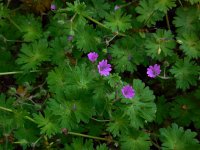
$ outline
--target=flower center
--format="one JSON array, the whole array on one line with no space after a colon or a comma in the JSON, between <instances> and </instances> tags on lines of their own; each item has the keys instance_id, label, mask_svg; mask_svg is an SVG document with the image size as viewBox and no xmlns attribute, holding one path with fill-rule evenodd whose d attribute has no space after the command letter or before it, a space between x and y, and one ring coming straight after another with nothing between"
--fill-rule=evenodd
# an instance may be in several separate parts
<instances>
[{"instance_id":1,"label":"flower center","mask_svg":"<svg viewBox=\"0 0 200 150\"><path fill-rule=\"evenodd\" d=\"M153 69L154 70L152 70L154 75L157 75L157 71Z\"/></svg>"},{"instance_id":2,"label":"flower center","mask_svg":"<svg viewBox=\"0 0 200 150\"><path fill-rule=\"evenodd\" d=\"M106 69L106 66L101 66L100 69L100 71L102 71Z\"/></svg>"}]
</instances>

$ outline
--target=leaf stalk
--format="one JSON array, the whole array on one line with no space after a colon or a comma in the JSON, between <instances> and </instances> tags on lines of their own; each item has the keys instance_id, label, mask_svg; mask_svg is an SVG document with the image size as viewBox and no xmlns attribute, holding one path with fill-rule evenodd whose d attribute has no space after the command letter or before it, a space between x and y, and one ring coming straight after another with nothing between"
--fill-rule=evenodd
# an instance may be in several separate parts
<instances>
[{"instance_id":1,"label":"leaf stalk","mask_svg":"<svg viewBox=\"0 0 200 150\"><path fill-rule=\"evenodd\" d=\"M89 138L100 140L107 141L111 141L109 139L105 138L98 137L84 134L73 132L68 132L68 134L78 136Z\"/></svg>"},{"instance_id":2,"label":"leaf stalk","mask_svg":"<svg viewBox=\"0 0 200 150\"><path fill-rule=\"evenodd\" d=\"M12 111L14 110L10 109L0 106L0 109L8 112L14 112Z\"/></svg>"},{"instance_id":3,"label":"leaf stalk","mask_svg":"<svg viewBox=\"0 0 200 150\"><path fill-rule=\"evenodd\" d=\"M23 71L13 71L11 72L4 72L0 73L0 76L8 75L19 74L21 74L25 72ZM41 70L33 70L28 72L31 72L29 73L39 72Z\"/></svg>"},{"instance_id":4,"label":"leaf stalk","mask_svg":"<svg viewBox=\"0 0 200 150\"><path fill-rule=\"evenodd\" d=\"M20 26L15 23L10 17L7 17L8 20L21 32L23 32L23 31Z\"/></svg>"},{"instance_id":5,"label":"leaf stalk","mask_svg":"<svg viewBox=\"0 0 200 150\"><path fill-rule=\"evenodd\" d=\"M168 30L171 30L169 20L168 13L166 13L166 19Z\"/></svg>"}]
</instances>

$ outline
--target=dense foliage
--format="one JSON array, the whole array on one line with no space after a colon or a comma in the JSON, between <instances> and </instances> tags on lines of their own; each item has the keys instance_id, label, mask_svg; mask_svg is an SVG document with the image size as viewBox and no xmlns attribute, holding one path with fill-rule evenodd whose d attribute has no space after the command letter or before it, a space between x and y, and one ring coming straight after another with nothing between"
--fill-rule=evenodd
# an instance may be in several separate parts
<instances>
[{"instance_id":1,"label":"dense foliage","mask_svg":"<svg viewBox=\"0 0 200 150\"><path fill-rule=\"evenodd\" d=\"M200 0L86 0L29 0L13 1L0 0L0 137L0 149L4 150L21 149L82 150L110 150L114 149L131 150L147 150L151 149L174 150L200 150L200 84Z\"/></svg>"}]
</instances>

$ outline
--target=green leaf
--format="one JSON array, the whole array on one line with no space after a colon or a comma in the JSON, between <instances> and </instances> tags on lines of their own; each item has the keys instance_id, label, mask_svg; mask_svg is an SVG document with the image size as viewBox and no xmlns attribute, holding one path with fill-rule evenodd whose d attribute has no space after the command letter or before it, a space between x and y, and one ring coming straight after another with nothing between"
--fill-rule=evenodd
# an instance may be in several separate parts
<instances>
[{"instance_id":1,"label":"green leaf","mask_svg":"<svg viewBox=\"0 0 200 150\"><path fill-rule=\"evenodd\" d=\"M95 112L93 105L90 101L87 101L83 99L84 100L75 100L70 102L71 107L73 107L73 110L78 124L79 123L81 122L79 121L82 121L86 123L88 123L90 118L94 115L94 110Z\"/></svg>"},{"instance_id":2,"label":"green leaf","mask_svg":"<svg viewBox=\"0 0 200 150\"><path fill-rule=\"evenodd\" d=\"M56 68L48 73L47 81L48 85L49 88L51 92L56 94L59 98L60 97L64 96L64 92L66 87L65 88L66 84L67 70L67 69L63 67L59 67L61 68Z\"/></svg>"},{"instance_id":3,"label":"green leaf","mask_svg":"<svg viewBox=\"0 0 200 150\"><path fill-rule=\"evenodd\" d=\"M9 48L9 52L10 51L14 50L12 46L15 46L13 45L17 43L14 42L16 40L22 39L21 38L22 34L23 33L19 32L18 28L14 27L13 24L9 23L7 19L0 19L0 49L4 50L8 48ZM18 15L16 14L15 18L13 17L11 20L16 18L18 18ZM12 40L10 41L6 41L8 40ZM13 40L13 42L10 42L12 41Z\"/></svg>"},{"instance_id":4,"label":"green leaf","mask_svg":"<svg viewBox=\"0 0 200 150\"><path fill-rule=\"evenodd\" d=\"M125 32L126 30L131 28L132 27L131 24L131 15L127 15L122 12L121 10L117 10L117 11L111 13L110 15L106 16L106 18L105 25L109 28L114 32L119 32L117 31L121 32L119 31Z\"/></svg>"},{"instance_id":5,"label":"green leaf","mask_svg":"<svg viewBox=\"0 0 200 150\"><path fill-rule=\"evenodd\" d=\"M135 8L136 12L140 15L137 18L138 21L142 23L143 23L149 27L156 24L156 20L157 21L163 20L162 19L164 15L164 13L155 9L156 1L150 0L141 0L139 4L140 5Z\"/></svg>"},{"instance_id":6,"label":"green leaf","mask_svg":"<svg viewBox=\"0 0 200 150\"><path fill-rule=\"evenodd\" d=\"M157 102L156 105L157 103L157 108L156 117L155 121L159 124L163 123L165 119L167 119L168 116L169 118L170 107L170 103L166 101L166 98L165 100L164 96L160 97L159 96Z\"/></svg>"},{"instance_id":7,"label":"green leaf","mask_svg":"<svg viewBox=\"0 0 200 150\"><path fill-rule=\"evenodd\" d=\"M200 89L200 86L198 89L193 92L190 98L192 99L194 103L198 103L196 106L197 110L196 108L193 112L195 112L195 115L192 116L192 121L193 121L196 128L200 128L200 121L198 117L195 116L199 116L200 110L199 108L197 108L199 105Z\"/></svg>"},{"instance_id":8,"label":"green leaf","mask_svg":"<svg viewBox=\"0 0 200 150\"><path fill-rule=\"evenodd\" d=\"M133 36L135 37L126 37L119 40L113 45L112 46L110 50L111 52L111 56L113 57L112 62L115 66L115 69L119 72L129 71L132 72L136 70L137 69L136 66L144 62L145 57L144 55L143 44L141 38L137 35Z\"/></svg>"},{"instance_id":9,"label":"green leaf","mask_svg":"<svg viewBox=\"0 0 200 150\"><path fill-rule=\"evenodd\" d=\"M67 37L65 36L61 37L56 37L55 40L51 41L50 45L51 49L50 47L51 55L51 59L53 63L59 66L65 66L67 62L66 57L66 53L71 51L67 42Z\"/></svg>"},{"instance_id":10,"label":"green leaf","mask_svg":"<svg viewBox=\"0 0 200 150\"><path fill-rule=\"evenodd\" d=\"M96 149L97 150L109 150L106 145L107 144L100 144L102 145L98 145Z\"/></svg>"},{"instance_id":11,"label":"green leaf","mask_svg":"<svg viewBox=\"0 0 200 150\"><path fill-rule=\"evenodd\" d=\"M70 130L76 127L77 127L77 125L75 117L73 112L72 109L74 109L73 104L72 104L69 102L57 102L56 100L52 99L50 99L50 101L48 103L49 108L53 114L54 115L55 115L57 119L56 119L59 124L61 128L66 128Z\"/></svg>"},{"instance_id":12,"label":"green leaf","mask_svg":"<svg viewBox=\"0 0 200 150\"><path fill-rule=\"evenodd\" d=\"M54 16L49 18L50 19L50 23L48 25L47 33L55 37L55 36L60 37L60 36L63 37L63 35L67 35L69 34L72 22L69 21L67 14L61 13L56 13Z\"/></svg>"},{"instance_id":13,"label":"green leaf","mask_svg":"<svg viewBox=\"0 0 200 150\"><path fill-rule=\"evenodd\" d=\"M197 85L197 83L199 72L199 68L200 70L199 66L196 65L195 62L191 61L187 58L183 59L185 60L180 59L179 61L178 59L174 66L170 69L170 71L174 76L176 80L176 87L181 89L184 90L188 89L191 85Z\"/></svg>"},{"instance_id":14,"label":"green leaf","mask_svg":"<svg viewBox=\"0 0 200 150\"><path fill-rule=\"evenodd\" d=\"M51 92L55 93L57 98L61 98L64 96L66 96L71 99L77 98L77 96L83 96L85 93L86 94L91 91L94 83L94 78L95 78L97 73L96 73L92 70L91 72L90 68L86 67L84 64L79 67L79 65L72 69L69 68L67 69L63 67L56 68L54 71L49 72L47 79L48 84ZM81 93L78 95L77 94L77 90ZM80 95L82 92L83 94L83 95Z\"/></svg>"},{"instance_id":15,"label":"green leaf","mask_svg":"<svg viewBox=\"0 0 200 150\"><path fill-rule=\"evenodd\" d=\"M198 140L194 137L198 134L194 132L192 132L189 129L185 131L184 130L181 126L180 129L177 124L172 124L172 126L171 127L163 128L160 129L160 139L162 143L162 149L165 150L175 149L178 150L198 149L200 148L199 145L200 147Z\"/></svg>"},{"instance_id":16,"label":"green leaf","mask_svg":"<svg viewBox=\"0 0 200 150\"><path fill-rule=\"evenodd\" d=\"M150 38L147 38L145 46L147 50L147 55L153 58L154 59L159 59L157 60L163 59L167 56L172 56L173 54L173 48L175 48L176 44L175 39L174 41L173 36L171 32L166 30L158 29L155 34L154 32Z\"/></svg>"},{"instance_id":17,"label":"green leaf","mask_svg":"<svg viewBox=\"0 0 200 150\"><path fill-rule=\"evenodd\" d=\"M22 109L19 108L19 109L14 110L13 113L14 125L15 123L16 128L20 128L22 125L23 127L26 121L24 118L24 116L28 116L29 114L26 110Z\"/></svg>"},{"instance_id":18,"label":"green leaf","mask_svg":"<svg viewBox=\"0 0 200 150\"><path fill-rule=\"evenodd\" d=\"M198 15L200 12L197 8L191 7L185 7L181 8L183 7L176 9L176 17L174 17L173 23L177 29L176 30L178 34L189 33L198 33L196 32L200 31L199 26L200 21L199 20L199 15Z\"/></svg>"},{"instance_id":19,"label":"green leaf","mask_svg":"<svg viewBox=\"0 0 200 150\"><path fill-rule=\"evenodd\" d=\"M77 48L84 51L86 53L88 52L97 50L97 46L100 44L101 40L98 36L94 29L90 26L86 25L88 26L82 27L80 27L77 32L75 38Z\"/></svg>"},{"instance_id":20,"label":"green leaf","mask_svg":"<svg viewBox=\"0 0 200 150\"><path fill-rule=\"evenodd\" d=\"M86 97L89 96L89 97L86 99L91 100L91 97L88 95L91 95L92 90L95 83L94 82L94 78L95 78L97 74L96 71L92 70L89 68L84 64L80 65L82 66L77 66L71 70L70 69L67 73L67 77L65 89L65 94L68 98L73 99L81 99ZM79 92L78 96L77 93L77 92Z\"/></svg>"},{"instance_id":21,"label":"green leaf","mask_svg":"<svg viewBox=\"0 0 200 150\"><path fill-rule=\"evenodd\" d=\"M200 0L187 0L185 1L189 1L192 5L196 3L200 2Z\"/></svg>"},{"instance_id":22,"label":"green leaf","mask_svg":"<svg viewBox=\"0 0 200 150\"><path fill-rule=\"evenodd\" d=\"M92 5L91 10L93 13L94 18L96 16L100 16L98 17L103 18L109 14L107 12L110 8L110 4L106 2L104 1L106 0L101 0L95 1L97 0L90 0L92 1Z\"/></svg>"},{"instance_id":23,"label":"green leaf","mask_svg":"<svg viewBox=\"0 0 200 150\"><path fill-rule=\"evenodd\" d=\"M179 124L183 126L189 126L191 122L193 122L195 126L199 128L200 126L200 124L196 116L198 116L200 115L200 111L198 106L199 104L199 95L200 89L198 89L193 92L189 94L181 96L177 96L173 102L172 104L172 108L170 112L172 118Z\"/></svg>"},{"instance_id":24,"label":"green leaf","mask_svg":"<svg viewBox=\"0 0 200 150\"><path fill-rule=\"evenodd\" d=\"M38 138L39 134L37 128L28 122L23 128L19 128L18 130L14 131L14 135L16 139L17 139L20 144L21 145L25 147L27 146L31 146L31 144L35 142Z\"/></svg>"},{"instance_id":25,"label":"green leaf","mask_svg":"<svg viewBox=\"0 0 200 150\"><path fill-rule=\"evenodd\" d=\"M85 127L88 132L87 133L88 135L97 136L101 136L104 131L105 133L105 124L102 123L102 125L100 122L93 120L95 118L91 118L93 119L90 119L90 121L87 125L86 127L85 125ZM99 119L103 119L105 118L101 118Z\"/></svg>"},{"instance_id":26,"label":"green leaf","mask_svg":"<svg viewBox=\"0 0 200 150\"><path fill-rule=\"evenodd\" d=\"M192 33L185 33L181 34L177 39L180 43L181 45L180 44L180 49L183 50L183 51L188 57L192 59L193 58L198 59L200 56L200 46L199 48L200 42L200 38L196 35L198 34Z\"/></svg>"},{"instance_id":27,"label":"green leaf","mask_svg":"<svg viewBox=\"0 0 200 150\"><path fill-rule=\"evenodd\" d=\"M6 109L11 110L11 112L2 110L0 108L0 126L1 126L8 132L12 129L17 129L23 126L24 126L26 119L25 121L24 116L30 115L29 114L26 110L21 107L17 108L19 107L15 106L16 105L15 101L16 102L15 98L12 97L6 98L6 96L2 94L0 96L0 105L1 107Z\"/></svg>"},{"instance_id":28,"label":"green leaf","mask_svg":"<svg viewBox=\"0 0 200 150\"><path fill-rule=\"evenodd\" d=\"M42 62L50 60L49 59L48 42L45 40L38 40L40 41L36 41L30 44L23 44L21 49L20 51L19 58L16 60L17 64L21 65L21 69L26 70L37 70L38 68L42 63Z\"/></svg>"},{"instance_id":29,"label":"green leaf","mask_svg":"<svg viewBox=\"0 0 200 150\"><path fill-rule=\"evenodd\" d=\"M24 33L23 37L24 41L30 42L40 38L42 37L42 29L41 20L37 19L32 15L29 15L25 16L19 16L18 21L19 19L20 27Z\"/></svg>"},{"instance_id":30,"label":"green leaf","mask_svg":"<svg viewBox=\"0 0 200 150\"><path fill-rule=\"evenodd\" d=\"M12 112L8 112L3 110L0 110L0 128L4 129L3 130L3 133L9 134L13 131L12 130L16 128L16 126L13 113ZM11 109L12 111L13 105L13 104L15 101L15 99L11 97L9 98L5 98L7 97L3 94L0 94L0 106L4 108Z\"/></svg>"},{"instance_id":31,"label":"green leaf","mask_svg":"<svg viewBox=\"0 0 200 150\"><path fill-rule=\"evenodd\" d=\"M73 141L71 145L65 145L65 149L68 150L95 150L93 148L93 144L92 140L87 140L84 142L83 138L73 138Z\"/></svg>"},{"instance_id":32,"label":"green leaf","mask_svg":"<svg viewBox=\"0 0 200 150\"><path fill-rule=\"evenodd\" d=\"M37 114L33 114L34 119L35 121L38 125L38 126L41 130L40 134L41 132L41 134L45 134L49 137L51 137L56 134L60 132L61 129L59 127L56 123L55 117L53 116L52 115L51 111L46 109L44 112L44 117L41 113Z\"/></svg>"},{"instance_id":33,"label":"green leaf","mask_svg":"<svg viewBox=\"0 0 200 150\"><path fill-rule=\"evenodd\" d=\"M152 91L148 88L150 87L145 87L145 85L141 80L135 79L133 81L133 88L135 91L135 96L131 99L127 99L123 98L122 101L123 103L127 103L126 104L123 109L125 115L129 117L128 118L130 121L130 125L135 128L137 129L144 126L145 122L150 122L154 120L155 118L156 110L156 106L154 102L155 96L154 96Z\"/></svg>"},{"instance_id":34,"label":"green leaf","mask_svg":"<svg viewBox=\"0 0 200 150\"><path fill-rule=\"evenodd\" d=\"M4 7L3 3L0 3L0 21L2 18L6 18L9 14L9 10L5 7Z\"/></svg>"},{"instance_id":35,"label":"green leaf","mask_svg":"<svg viewBox=\"0 0 200 150\"><path fill-rule=\"evenodd\" d=\"M89 13L87 9L86 10L86 6L84 2L81 3L79 0L75 0L74 3L75 4L69 3L67 1L68 8L67 6L67 10L78 14L81 15L88 15Z\"/></svg>"},{"instance_id":36,"label":"green leaf","mask_svg":"<svg viewBox=\"0 0 200 150\"><path fill-rule=\"evenodd\" d=\"M93 96L92 97L94 102L95 108L99 115L101 115L106 112L110 109L111 109L109 103L111 102L108 99L108 95L111 95L111 91L109 86L105 80L101 79L100 79L98 80L97 80L93 87L94 88L93 92Z\"/></svg>"},{"instance_id":37,"label":"green leaf","mask_svg":"<svg viewBox=\"0 0 200 150\"><path fill-rule=\"evenodd\" d=\"M175 4L176 0L156 0L155 10L156 9L157 9L165 13L167 13L168 10L176 6L176 2Z\"/></svg>"},{"instance_id":38,"label":"green leaf","mask_svg":"<svg viewBox=\"0 0 200 150\"><path fill-rule=\"evenodd\" d=\"M129 122L127 118L123 116L123 113L119 111L118 111L113 114L112 115L111 121L112 119L112 121L108 123L108 126L106 130L112 133L114 137L119 136L122 134L124 134L128 133L130 126L129 127Z\"/></svg>"},{"instance_id":39,"label":"green leaf","mask_svg":"<svg viewBox=\"0 0 200 150\"><path fill-rule=\"evenodd\" d=\"M66 127L69 129L71 129L75 127L76 125L76 123L80 123L80 121L82 121L86 123L88 123L90 118L94 115L94 108L92 103L86 99L83 98L79 100L77 96L77 100L70 100L66 101L62 100L56 101L53 99L49 102L49 107L52 112L55 116L58 116L58 119L61 125L61 127ZM55 111L56 110L58 111Z\"/></svg>"},{"instance_id":40,"label":"green leaf","mask_svg":"<svg viewBox=\"0 0 200 150\"><path fill-rule=\"evenodd\" d=\"M196 110L196 104L191 101L191 100L184 97L177 97L175 101L172 104L173 107L170 113L173 119L174 117L175 121L181 125L188 126L191 122L192 117L193 115L193 111Z\"/></svg>"},{"instance_id":41,"label":"green leaf","mask_svg":"<svg viewBox=\"0 0 200 150\"><path fill-rule=\"evenodd\" d=\"M1 72L5 72L14 70L15 67L14 60L10 52L11 51L6 51L0 50L1 55L0 56L0 70Z\"/></svg>"},{"instance_id":42,"label":"green leaf","mask_svg":"<svg viewBox=\"0 0 200 150\"><path fill-rule=\"evenodd\" d=\"M122 83L121 78L119 75L120 74L115 73L108 76L108 82L110 86L114 88L120 84Z\"/></svg>"},{"instance_id":43,"label":"green leaf","mask_svg":"<svg viewBox=\"0 0 200 150\"><path fill-rule=\"evenodd\" d=\"M131 130L127 133L129 134L123 134L120 138L121 149L126 150L150 150L150 146L153 144L151 144L149 135L143 131L136 130L134 129L129 129Z\"/></svg>"}]
</instances>

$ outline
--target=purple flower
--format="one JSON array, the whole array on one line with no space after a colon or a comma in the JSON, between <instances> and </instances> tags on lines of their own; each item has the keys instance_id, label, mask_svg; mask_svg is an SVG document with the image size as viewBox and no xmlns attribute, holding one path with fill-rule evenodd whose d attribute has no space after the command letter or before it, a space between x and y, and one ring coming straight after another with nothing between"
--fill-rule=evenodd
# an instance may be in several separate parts
<instances>
[{"instance_id":1,"label":"purple flower","mask_svg":"<svg viewBox=\"0 0 200 150\"><path fill-rule=\"evenodd\" d=\"M124 97L130 99L134 97L135 93L134 89L131 87L133 86L127 85L125 86L124 86L121 90Z\"/></svg>"},{"instance_id":2,"label":"purple flower","mask_svg":"<svg viewBox=\"0 0 200 150\"><path fill-rule=\"evenodd\" d=\"M91 52L88 54L88 58L91 62L95 62L98 57L98 54L95 52Z\"/></svg>"},{"instance_id":3,"label":"purple flower","mask_svg":"<svg viewBox=\"0 0 200 150\"><path fill-rule=\"evenodd\" d=\"M115 11L119 9L120 7L121 6L115 5L114 9Z\"/></svg>"},{"instance_id":4,"label":"purple flower","mask_svg":"<svg viewBox=\"0 0 200 150\"><path fill-rule=\"evenodd\" d=\"M160 74L161 70L160 69L160 65L155 64L154 66L149 66L149 68L147 68L147 75L152 78L154 78Z\"/></svg>"},{"instance_id":5,"label":"purple flower","mask_svg":"<svg viewBox=\"0 0 200 150\"><path fill-rule=\"evenodd\" d=\"M72 41L74 37L73 35L69 35L67 39L68 41Z\"/></svg>"},{"instance_id":6,"label":"purple flower","mask_svg":"<svg viewBox=\"0 0 200 150\"><path fill-rule=\"evenodd\" d=\"M51 10L56 10L56 5L55 4L51 4L51 8L50 6Z\"/></svg>"},{"instance_id":7,"label":"purple flower","mask_svg":"<svg viewBox=\"0 0 200 150\"><path fill-rule=\"evenodd\" d=\"M111 70L112 70L111 67L111 65L107 63L107 60L101 60L103 61L99 62L98 66L98 70L100 74L100 75L107 76L109 75Z\"/></svg>"}]
</instances>

